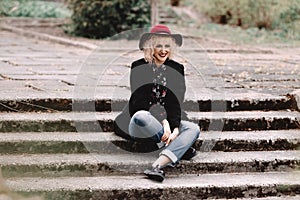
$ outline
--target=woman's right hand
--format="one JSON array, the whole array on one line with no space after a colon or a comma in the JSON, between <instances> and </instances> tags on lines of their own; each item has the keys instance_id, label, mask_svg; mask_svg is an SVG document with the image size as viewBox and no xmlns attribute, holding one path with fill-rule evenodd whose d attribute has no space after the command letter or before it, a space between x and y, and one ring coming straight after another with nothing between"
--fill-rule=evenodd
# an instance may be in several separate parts
<instances>
[{"instance_id":1,"label":"woman's right hand","mask_svg":"<svg viewBox=\"0 0 300 200\"><path fill-rule=\"evenodd\" d=\"M161 139L162 142L167 142L171 134L171 131L169 123L165 118L162 122L164 130L164 133Z\"/></svg>"}]
</instances>

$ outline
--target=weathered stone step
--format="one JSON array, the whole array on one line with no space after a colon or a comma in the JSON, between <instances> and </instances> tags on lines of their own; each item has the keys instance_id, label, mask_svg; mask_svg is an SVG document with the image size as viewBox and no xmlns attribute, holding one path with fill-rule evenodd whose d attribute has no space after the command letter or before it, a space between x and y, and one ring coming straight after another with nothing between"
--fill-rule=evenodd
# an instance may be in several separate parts
<instances>
[{"instance_id":1,"label":"weathered stone step","mask_svg":"<svg viewBox=\"0 0 300 200\"><path fill-rule=\"evenodd\" d=\"M22 176L86 176L109 175L119 175L140 174L153 163L157 156L158 152L144 154L124 152L123 153L105 154L33 154L11 155L0 155L1 166L2 172L5 177ZM182 161L174 168L170 167L164 169L168 174L192 174L215 173L251 172L289 171L296 170L300 163L300 151L264 151L262 152L253 151L249 152L199 152L195 158L191 161Z\"/></svg>"},{"instance_id":2,"label":"weathered stone step","mask_svg":"<svg viewBox=\"0 0 300 200\"><path fill-rule=\"evenodd\" d=\"M133 147L133 144L117 136L111 132L33 132L23 132L19 133L0 133L0 154L16 154L25 153L29 154L36 153L86 153L90 152L105 153L112 153L118 151L119 147L124 150L134 152L138 151L143 152L142 147L137 146ZM215 131L201 132L199 139L196 142L194 146L198 151L206 151L210 150L217 151L253 151L276 150L295 150L300 148L300 130L283 130L261 131L243 131L221 132Z\"/></svg>"},{"instance_id":3,"label":"weathered stone step","mask_svg":"<svg viewBox=\"0 0 300 200\"><path fill-rule=\"evenodd\" d=\"M20 112L24 111L28 112L37 111L45 112L50 111L72 111L73 107L72 106L75 101L77 105L81 105L83 111L89 111L84 109L90 108L90 106L85 106L89 104L94 104L93 109L100 112L105 111L121 111L122 109L129 100L123 99L101 99L89 100L85 99L79 100L75 100L72 98L55 98L33 97L35 98L17 99L0 99L0 112L10 111L17 110ZM216 111L220 110L222 111L226 110L228 111L251 110L284 110L288 109L295 110L297 109L297 102L293 96L282 97L278 96L258 97L253 99L249 97L250 98L245 98L243 93L242 95L234 94L230 95L226 94L227 95L225 100L198 99L199 100L192 99L188 99L184 102L183 107L185 110L192 111Z\"/></svg>"},{"instance_id":4,"label":"weathered stone step","mask_svg":"<svg viewBox=\"0 0 300 200\"><path fill-rule=\"evenodd\" d=\"M43 132L41 131L50 132L54 131L75 132L102 132L113 131L113 121L118 113L116 112L65 112L47 113L31 112L19 113L5 112L0 114L0 132ZM299 129L300 112L278 111L271 111L267 112L259 111L237 111L235 112L189 112L188 117L194 122L199 124L202 130L222 130L226 131L253 130L267 130L290 129Z\"/></svg>"},{"instance_id":5,"label":"weathered stone step","mask_svg":"<svg viewBox=\"0 0 300 200\"><path fill-rule=\"evenodd\" d=\"M181 199L232 198L255 197L264 197L280 195L292 195L300 193L300 171L293 172L248 173L222 174L185 175L173 176L168 176L163 184L154 182L143 177L145 176L120 176L98 177L68 177L46 178L36 177L38 178L12 178L6 180L7 185L13 190L21 193L45 195L46 200L62 199L66 200L71 199L99 199L103 200L108 199L138 199L142 200L151 198L160 199Z\"/></svg>"},{"instance_id":6,"label":"weathered stone step","mask_svg":"<svg viewBox=\"0 0 300 200\"><path fill-rule=\"evenodd\" d=\"M279 196L266 197L260 198L249 198L251 197L245 198L237 198L233 200L299 200L300 199L300 195L283 196L282 197L279 193ZM225 200L225 199L218 199L219 200ZM226 199L227 200L231 200L230 199ZM232 200L234 199L231 199Z\"/></svg>"},{"instance_id":7,"label":"weathered stone step","mask_svg":"<svg viewBox=\"0 0 300 200\"><path fill-rule=\"evenodd\" d=\"M300 117L300 112L280 111L271 111L267 112L261 111L236 111L234 112L189 112L188 117L196 123L199 123L200 127L204 130L219 130L221 126L223 131L229 131L258 130L267 130L290 129L296 129L300 128L300 123L299 125Z\"/></svg>"}]
</instances>

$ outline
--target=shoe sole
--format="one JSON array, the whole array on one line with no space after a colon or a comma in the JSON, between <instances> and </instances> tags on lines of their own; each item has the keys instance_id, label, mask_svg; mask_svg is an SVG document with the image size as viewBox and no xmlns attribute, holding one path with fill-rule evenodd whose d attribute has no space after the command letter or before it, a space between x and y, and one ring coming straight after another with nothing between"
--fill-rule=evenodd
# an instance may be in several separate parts
<instances>
[{"instance_id":1,"label":"shoe sole","mask_svg":"<svg viewBox=\"0 0 300 200\"><path fill-rule=\"evenodd\" d=\"M163 176L156 175L150 174L146 174L146 177L147 175L149 179L154 180L158 182L163 182L164 178Z\"/></svg>"},{"instance_id":2,"label":"shoe sole","mask_svg":"<svg viewBox=\"0 0 300 200\"><path fill-rule=\"evenodd\" d=\"M149 179L154 180L160 182L162 182L164 179L165 178L164 175L154 174L150 172L146 173L148 172L144 172L144 176L145 174Z\"/></svg>"}]
</instances>

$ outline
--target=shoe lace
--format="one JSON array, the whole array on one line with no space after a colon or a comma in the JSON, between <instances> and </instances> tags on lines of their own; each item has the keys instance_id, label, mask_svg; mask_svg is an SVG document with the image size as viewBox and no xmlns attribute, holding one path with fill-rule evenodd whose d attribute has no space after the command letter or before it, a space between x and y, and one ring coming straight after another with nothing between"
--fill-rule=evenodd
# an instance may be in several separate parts
<instances>
[{"instance_id":1,"label":"shoe lace","mask_svg":"<svg viewBox=\"0 0 300 200\"><path fill-rule=\"evenodd\" d=\"M157 165L157 166L153 168L153 171L161 173L163 173L163 169L162 171L159 165Z\"/></svg>"}]
</instances>

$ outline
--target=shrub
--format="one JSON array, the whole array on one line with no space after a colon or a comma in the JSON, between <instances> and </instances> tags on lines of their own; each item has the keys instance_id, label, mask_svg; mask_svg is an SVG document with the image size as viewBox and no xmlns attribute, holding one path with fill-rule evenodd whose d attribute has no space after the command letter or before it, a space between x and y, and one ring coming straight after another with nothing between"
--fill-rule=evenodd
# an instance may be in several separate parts
<instances>
[{"instance_id":1,"label":"shrub","mask_svg":"<svg viewBox=\"0 0 300 200\"><path fill-rule=\"evenodd\" d=\"M51 2L35 0L1 0L0 3L0 16L19 17L27 17L48 18L64 18L69 17L71 13L70 12L64 4L56 2Z\"/></svg>"},{"instance_id":2,"label":"shrub","mask_svg":"<svg viewBox=\"0 0 300 200\"><path fill-rule=\"evenodd\" d=\"M73 12L71 19L72 19L72 23L69 27L68 30L70 34L91 38L105 38L114 35L123 31L128 30L139 28L150 25L150 6L149 1L141 0L74 0L67 0L69 6Z\"/></svg>"},{"instance_id":3,"label":"shrub","mask_svg":"<svg viewBox=\"0 0 300 200\"><path fill-rule=\"evenodd\" d=\"M247 28L256 27L260 29L264 28L268 30L278 30L283 34L289 35L294 34L294 36L299 37L300 7L300 0L290 0L288 1L276 0L209 0L211 1L203 0L193 1L185 0L185 3L189 2L193 4L199 11L205 14L211 18L213 22L223 24L227 24L236 26L240 26L243 28Z\"/></svg>"}]
</instances>

